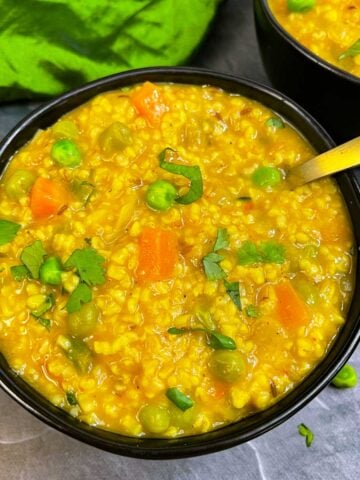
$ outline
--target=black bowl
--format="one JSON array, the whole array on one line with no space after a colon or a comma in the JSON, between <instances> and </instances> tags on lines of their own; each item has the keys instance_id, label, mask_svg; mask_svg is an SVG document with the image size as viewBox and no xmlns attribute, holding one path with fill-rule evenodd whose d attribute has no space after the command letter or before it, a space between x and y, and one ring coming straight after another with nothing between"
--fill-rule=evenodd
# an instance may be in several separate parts
<instances>
[{"instance_id":1,"label":"black bowl","mask_svg":"<svg viewBox=\"0 0 360 480\"><path fill-rule=\"evenodd\" d=\"M360 281L358 281L346 323L326 356L317 367L306 379L278 403L266 410L212 432L194 436L170 439L133 438L92 427L78 421L62 410L54 406L20 378L10 369L4 357L0 353L0 384L7 393L30 412L51 426L71 436L102 449L128 456L157 459L186 457L215 452L250 440L283 422L307 403L325 387L350 356L360 339ZM41 107L16 126L0 145L0 170L4 169L6 165L16 151L32 138L38 128L46 128L55 122L59 117L87 101L97 94L148 80L156 82L170 82L201 85L212 84L229 92L238 93L256 100L276 111L297 128L317 151L322 152L333 146L332 140L317 122L300 107L284 96L269 88L232 76L214 73L205 70L184 68L152 68L132 71L104 78L64 95ZM353 173L348 172L340 174L337 179L346 202L355 228L356 244L360 245L360 224L356 219L360 214L360 189Z\"/></svg>"},{"instance_id":2,"label":"black bowl","mask_svg":"<svg viewBox=\"0 0 360 480\"><path fill-rule=\"evenodd\" d=\"M336 67L312 53L282 28L270 10L267 0L254 0L256 30L262 58L267 73L274 86L300 103L321 122L336 141L340 143L360 135L360 117L359 113L360 99L360 78Z\"/></svg>"}]
</instances>

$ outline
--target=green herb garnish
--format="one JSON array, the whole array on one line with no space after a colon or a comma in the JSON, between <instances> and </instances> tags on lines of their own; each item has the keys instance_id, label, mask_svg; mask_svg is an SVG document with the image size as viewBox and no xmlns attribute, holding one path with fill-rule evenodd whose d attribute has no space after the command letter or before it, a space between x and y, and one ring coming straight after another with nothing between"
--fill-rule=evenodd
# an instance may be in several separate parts
<instances>
[{"instance_id":1,"label":"green herb garnish","mask_svg":"<svg viewBox=\"0 0 360 480\"><path fill-rule=\"evenodd\" d=\"M350 57L354 57L360 54L360 38L346 50L338 57L339 62L340 61L346 58Z\"/></svg>"},{"instance_id":2,"label":"green herb garnish","mask_svg":"<svg viewBox=\"0 0 360 480\"><path fill-rule=\"evenodd\" d=\"M43 326L49 330L51 325L51 323L50 319L40 316L35 316L32 312L31 314L38 322L39 323Z\"/></svg>"},{"instance_id":3,"label":"green herb garnish","mask_svg":"<svg viewBox=\"0 0 360 480\"><path fill-rule=\"evenodd\" d=\"M106 260L101 256L100 256L96 250L90 247L75 250L63 266L66 268L72 268L76 269L82 281L90 286L97 285L101 285L105 283L105 280L103 264Z\"/></svg>"},{"instance_id":4,"label":"green herb garnish","mask_svg":"<svg viewBox=\"0 0 360 480\"><path fill-rule=\"evenodd\" d=\"M309 447L310 447L314 439L314 435L313 432L304 424L302 423L298 425L298 432L301 436L305 437L306 446Z\"/></svg>"},{"instance_id":5,"label":"green herb garnish","mask_svg":"<svg viewBox=\"0 0 360 480\"><path fill-rule=\"evenodd\" d=\"M92 291L86 283L80 283L76 288L71 294L68 300L66 305L66 309L68 313L72 313L76 312L80 310L83 303L89 303L92 299Z\"/></svg>"},{"instance_id":6,"label":"green herb garnish","mask_svg":"<svg viewBox=\"0 0 360 480\"><path fill-rule=\"evenodd\" d=\"M176 202L182 204L188 204L192 203L202 197L203 193L203 183L201 171L199 166L193 166L181 165L169 162L166 161L166 155L168 151L176 152L174 150L168 147L163 150L159 155L160 167L165 170L171 173L184 176L190 180L190 187L188 192L184 195L176 198Z\"/></svg>"},{"instance_id":7,"label":"green herb garnish","mask_svg":"<svg viewBox=\"0 0 360 480\"><path fill-rule=\"evenodd\" d=\"M10 269L10 271L13 277L16 281L22 281L22 280L31 278L31 275L28 269L23 265L15 265L17 266L12 266Z\"/></svg>"},{"instance_id":8,"label":"green herb garnish","mask_svg":"<svg viewBox=\"0 0 360 480\"><path fill-rule=\"evenodd\" d=\"M217 232L217 237L215 243L213 247L213 252L217 252L218 250L225 249L229 247L229 235L226 228L219 228Z\"/></svg>"},{"instance_id":9,"label":"green herb garnish","mask_svg":"<svg viewBox=\"0 0 360 480\"><path fill-rule=\"evenodd\" d=\"M245 311L247 316L253 318L258 318L260 314L259 309L254 305L251 304L247 306Z\"/></svg>"},{"instance_id":10,"label":"green herb garnish","mask_svg":"<svg viewBox=\"0 0 360 480\"><path fill-rule=\"evenodd\" d=\"M78 401L77 400L74 392L69 391L67 392L66 393L66 398L69 405L74 406L78 405Z\"/></svg>"},{"instance_id":11,"label":"green herb garnish","mask_svg":"<svg viewBox=\"0 0 360 480\"><path fill-rule=\"evenodd\" d=\"M174 403L177 407L183 411L185 411L192 407L194 404L193 400L189 397L182 393L178 388L174 387L170 388L166 391L166 395L169 400Z\"/></svg>"},{"instance_id":12,"label":"green herb garnish","mask_svg":"<svg viewBox=\"0 0 360 480\"><path fill-rule=\"evenodd\" d=\"M225 280L224 283L225 288L227 293L230 297L233 302L240 311L242 310L241 300L240 295L240 286L238 281L236 282L229 282Z\"/></svg>"},{"instance_id":13,"label":"green herb garnish","mask_svg":"<svg viewBox=\"0 0 360 480\"><path fill-rule=\"evenodd\" d=\"M223 256L212 252L205 256L202 260L206 276L210 280L218 280L222 279L226 277L226 273L219 264L224 258Z\"/></svg>"},{"instance_id":14,"label":"green herb garnish","mask_svg":"<svg viewBox=\"0 0 360 480\"><path fill-rule=\"evenodd\" d=\"M29 271L33 279L39 279L39 273L41 264L43 263L43 259L46 254L46 252L41 241L37 239L34 243L24 248L21 254L20 258L22 262Z\"/></svg>"},{"instance_id":15,"label":"green herb garnish","mask_svg":"<svg viewBox=\"0 0 360 480\"><path fill-rule=\"evenodd\" d=\"M0 246L8 243L12 241L15 237L18 231L21 227L21 225L7 220L0 220Z\"/></svg>"},{"instance_id":16,"label":"green herb garnish","mask_svg":"<svg viewBox=\"0 0 360 480\"><path fill-rule=\"evenodd\" d=\"M234 340L230 337L224 335L218 332L214 331L204 328L192 328L184 327L182 328L172 327L168 329L168 333L174 335L179 335L194 332L204 332L206 335L208 340L207 344L213 348L217 350L236 350L236 344Z\"/></svg>"},{"instance_id":17,"label":"green herb garnish","mask_svg":"<svg viewBox=\"0 0 360 480\"><path fill-rule=\"evenodd\" d=\"M281 264L285 262L285 251L284 247L280 244L274 241L267 241L261 242L258 247L254 242L246 241L241 246L238 251L238 263L241 265L251 265L265 263L272 263Z\"/></svg>"}]
</instances>

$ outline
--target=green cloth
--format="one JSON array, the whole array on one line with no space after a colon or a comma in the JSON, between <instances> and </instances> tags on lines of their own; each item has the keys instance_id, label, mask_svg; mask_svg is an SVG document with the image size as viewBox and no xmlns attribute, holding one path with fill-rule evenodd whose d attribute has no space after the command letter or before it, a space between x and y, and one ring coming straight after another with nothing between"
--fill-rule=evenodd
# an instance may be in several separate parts
<instances>
[{"instance_id":1,"label":"green cloth","mask_svg":"<svg viewBox=\"0 0 360 480\"><path fill-rule=\"evenodd\" d=\"M56 95L94 79L128 69L150 66L171 66L184 63L202 40L221 0L0 0L0 101Z\"/></svg>"}]
</instances>

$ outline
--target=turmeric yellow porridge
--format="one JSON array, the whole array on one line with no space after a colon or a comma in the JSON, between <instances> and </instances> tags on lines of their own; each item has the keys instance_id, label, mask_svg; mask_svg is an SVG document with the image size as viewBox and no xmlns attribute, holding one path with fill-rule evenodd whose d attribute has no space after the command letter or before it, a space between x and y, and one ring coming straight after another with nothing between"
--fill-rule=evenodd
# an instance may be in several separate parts
<instances>
[{"instance_id":1,"label":"turmeric yellow porridge","mask_svg":"<svg viewBox=\"0 0 360 480\"><path fill-rule=\"evenodd\" d=\"M344 323L353 288L353 235L344 204L335 182L328 178L290 191L285 170L315 155L308 143L281 117L255 101L208 86L147 83L102 94L58 120L52 127L40 132L14 155L0 182L0 348L13 370L53 403L85 423L132 436L180 436L206 432L270 406L300 382L325 355L333 338Z\"/></svg>"},{"instance_id":2,"label":"turmeric yellow porridge","mask_svg":"<svg viewBox=\"0 0 360 480\"><path fill-rule=\"evenodd\" d=\"M324 60L355 76L360 77L360 0L267 0L270 8L282 27L305 47Z\"/></svg>"}]
</instances>

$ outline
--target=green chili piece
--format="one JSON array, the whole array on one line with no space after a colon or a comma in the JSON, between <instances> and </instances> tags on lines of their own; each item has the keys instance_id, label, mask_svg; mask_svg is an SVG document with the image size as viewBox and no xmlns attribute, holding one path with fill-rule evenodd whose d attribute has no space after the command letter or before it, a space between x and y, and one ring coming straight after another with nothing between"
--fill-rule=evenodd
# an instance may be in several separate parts
<instances>
[{"instance_id":1,"label":"green chili piece","mask_svg":"<svg viewBox=\"0 0 360 480\"><path fill-rule=\"evenodd\" d=\"M201 171L199 166L192 166L182 165L171 163L166 161L166 155L168 151L174 152L174 150L168 147L161 152L159 156L160 167L165 170L169 172L174 174L181 175L189 179L191 183L189 190L186 194L177 198L176 201L181 204L189 204L194 202L203 196L203 183Z\"/></svg>"},{"instance_id":2,"label":"green chili piece","mask_svg":"<svg viewBox=\"0 0 360 480\"><path fill-rule=\"evenodd\" d=\"M181 392L178 388L174 387L170 388L166 391L166 395L168 399L174 403L177 407L183 411L185 411L190 408L194 405L194 403L192 399Z\"/></svg>"},{"instance_id":3,"label":"green chili piece","mask_svg":"<svg viewBox=\"0 0 360 480\"><path fill-rule=\"evenodd\" d=\"M350 364L346 364L345 366L341 368L337 375L332 380L331 384L337 388L351 388L356 386L358 382L358 376L356 370Z\"/></svg>"},{"instance_id":4,"label":"green chili piece","mask_svg":"<svg viewBox=\"0 0 360 480\"><path fill-rule=\"evenodd\" d=\"M312 9L315 6L316 0L287 0L287 6L289 11L294 12L305 12Z\"/></svg>"},{"instance_id":5,"label":"green chili piece","mask_svg":"<svg viewBox=\"0 0 360 480\"><path fill-rule=\"evenodd\" d=\"M60 285L61 281L61 277L62 269L61 263L58 257L52 256L47 258L41 266L39 274L40 274L40 279L42 283L53 285Z\"/></svg>"}]
</instances>

